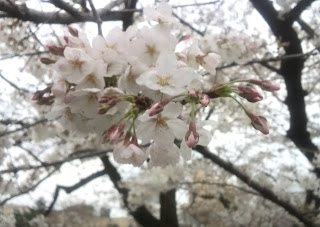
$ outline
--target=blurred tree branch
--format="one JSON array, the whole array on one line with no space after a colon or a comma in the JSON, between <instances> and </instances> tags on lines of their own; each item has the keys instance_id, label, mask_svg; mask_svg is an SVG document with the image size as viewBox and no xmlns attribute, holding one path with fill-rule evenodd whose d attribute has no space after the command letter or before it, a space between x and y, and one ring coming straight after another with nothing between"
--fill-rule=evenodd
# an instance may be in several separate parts
<instances>
[{"instance_id":1,"label":"blurred tree branch","mask_svg":"<svg viewBox=\"0 0 320 227\"><path fill-rule=\"evenodd\" d=\"M207 148L200 146L196 146L195 149L198 152L203 155L203 157L208 159L230 173L236 176L243 182L261 194L264 198L269 200L281 207L285 209L290 214L298 219L307 226L311 227L315 226L311 220L303 215L302 213L289 203L285 201L280 198L270 190L269 189L262 186L258 183L235 167L233 164L226 161L214 154L210 152Z\"/></svg>"}]
</instances>

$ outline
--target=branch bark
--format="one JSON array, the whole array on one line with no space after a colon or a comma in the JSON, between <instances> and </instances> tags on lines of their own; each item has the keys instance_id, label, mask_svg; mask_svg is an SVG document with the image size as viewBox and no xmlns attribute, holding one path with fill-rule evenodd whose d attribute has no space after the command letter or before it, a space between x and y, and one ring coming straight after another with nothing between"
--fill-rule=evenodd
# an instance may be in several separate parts
<instances>
[{"instance_id":1,"label":"branch bark","mask_svg":"<svg viewBox=\"0 0 320 227\"><path fill-rule=\"evenodd\" d=\"M311 227L315 227L316 226L311 220L306 217L298 210L296 208L286 201L285 201L280 198L270 190L269 189L262 186L256 182L248 176L243 173L238 169L230 163L222 159L216 155L208 151L207 148L200 146L196 146L195 149L198 152L203 155L203 157L208 159L230 173L236 176L242 181L249 186L254 189L258 192L265 198L285 209L290 214L298 219L307 226Z\"/></svg>"},{"instance_id":2,"label":"branch bark","mask_svg":"<svg viewBox=\"0 0 320 227\"><path fill-rule=\"evenodd\" d=\"M80 11L75 14L69 14L73 12L68 9L68 13L59 12L61 8L56 12L44 12L25 7L24 5L16 5L18 10L15 10L7 4L4 0L0 0L0 13L1 11L0 18L8 17L6 18L15 18L19 19L23 21L30 21L37 24L41 23L50 24L68 24L82 22L96 22L96 17L90 12L80 12ZM112 8L121 4L124 0L119 0L117 1L113 1L109 4L103 8L97 10L97 14L98 14L102 21L118 21L124 19L122 18L131 12L117 11L111 11Z\"/></svg>"},{"instance_id":3,"label":"branch bark","mask_svg":"<svg viewBox=\"0 0 320 227\"><path fill-rule=\"evenodd\" d=\"M139 207L134 211L130 210L129 206L128 201L129 190L125 188L120 187L119 184L121 181L121 177L117 170L112 164L109 159L108 156L104 156L100 158L104 165L106 173L109 175L111 181L113 182L114 186L122 196L125 207L127 208L129 212L134 218L137 222L143 226L153 226L158 227L162 226L160 221L153 216L144 205Z\"/></svg>"}]
</instances>

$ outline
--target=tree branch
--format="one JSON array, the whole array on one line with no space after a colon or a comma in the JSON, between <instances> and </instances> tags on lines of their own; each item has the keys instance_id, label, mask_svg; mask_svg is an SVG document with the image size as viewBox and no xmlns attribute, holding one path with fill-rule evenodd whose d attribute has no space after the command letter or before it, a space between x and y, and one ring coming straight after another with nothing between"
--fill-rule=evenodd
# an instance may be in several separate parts
<instances>
[{"instance_id":1,"label":"tree branch","mask_svg":"<svg viewBox=\"0 0 320 227\"><path fill-rule=\"evenodd\" d=\"M0 61L13 58L17 57L32 56L37 56L42 54L46 54L50 52L48 51L39 51L37 52L27 53L19 54L15 53L17 54L2 54L2 58L1 56Z\"/></svg>"},{"instance_id":2,"label":"tree branch","mask_svg":"<svg viewBox=\"0 0 320 227\"><path fill-rule=\"evenodd\" d=\"M229 162L227 162L216 155L208 151L207 148L201 146L197 146L196 145L195 150L211 161L230 173L238 177L239 179L250 187L254 189L258 192L265 198L271 201L281 207L285 209L290 214L298 219L307 226L311 227L315 227L316 226L309 218L305 217L302 213L289 203L285 201L280 198L270 190L262 186L249 177L243 173Z\"/></svg>"},{"instance_id":3,"label":"tree branch","mask_svg":"<svg viewBox=\"0 0 320 227\"><path fill-rule=\"evenodd\" d=\"M65 186L57 185L53 198L53 200L44 214L46 216L48 216L52 210L58 198L60 191L60 190L64 190L67 194L69 194L74 191L88 183L93 180L97 178L106 174L105 170L102 170L92 174L85 178L80 180L79 182L71 186Z\"/></svg>"},{"instance_id":4,"label":"tree branch","mask_svg":"<svg viewBox=\"0 0 320 227\"><path fill-rule=\"evenodd\" d=\"M25 6L17 6L18 10L19 10L20 14L15 10L12 9L8 4L3 1L5 0L0 0L0 10L4 13L0 16L4 17L15 18L19 19L23 21L29 21L33 22L37 24L41 23L50 24L68 24L80 22L95 22L96 18L89 12L78 12L79 16L80 17L76 17L67 13L60 13L59 11L55 12L43 12L29 8ZM98 9L97 13L100 17L102 21L115 21L122 20L125 15L130 14L130 12L123 12L111 11L112 8L122 3L124 1L122 0L113 1L102 9Z\"/></svg>"},{"instance_id":5,"label":"tree branch","mask_svg":"<svg viewBox=\"0 0 320 227\"><path fill-rule=\"evenodd\" d=\"M20 128L9 131L4 132L0 133L0 138L7 135L20 131L26 129L30 128L39 124L43 123L47 121L47 119L41 119L34 122L35 123L27 124L22 124L22 127ZM0 75L1 77L1 73Z\"/></svg>"},{"instance_id":6,"label":"tree branch","mask_svg":"<svg viewBox=\"0 0 320 227\"><path fill-rule=\"evenodd\" d=\"M179 226L178 222L176 206L176 199L175 197L176 191L177 190L173 189L166 192L160 193L160 206L161 204L160 213L160 219L163 226L179 227L177 226Z\"/></svg>"},{"instance_id":7,"label":"tree branch","mask_svg":"<svg viewBox=\"0 0 320 227\"><path fill-rule=\"evenodd\" d=\"M39 165L29 165L16 167L8 169L0 170L0 177L2 174L11 173L16 173L20 171L30 170L35 169L50 167L52 166L57 167L67 162L74 161L72 160L80 159L80 160L89 158L98 157L105 155L108 151L102 151L94 152L94 150L85 150L86 152L85 154L73 156L70 156L62 160L51 162L43 162L43 164Z\"/></svg>"},{"instance_id":8,"label":"tree branch","mask_svg":"<svg viewBox=\"0 0 320 227\"><path fill-rule=\"evenodd\" d=\"M12 195L8 198L5 199L0 202L0 206L2 206L7 202L12 199L16 197L27 193L34 190L37 187L44 181L50 177L56 170L51 171L46 177L45 177L40 180L35 184L31 187L25 190L19 192L19 193Z\"/></svg>"},{"instance_id":9,"label":"tree branch","mask_svg":"<svg viewBox=\"0 0 320 227\"><path fill-rule=\"evenodd\" d=\"M305 9L311 5L315 0L300 0L294 8L287 14L286 18L289 22L291 24L297 20Z\"/></svg>"},{"instance_id":10,"label":"tree branch","mask_svg":"<svg viewBox=\"0 0 320 227\"><path fill-rule=\"evenodd\" d=\"M205 34L205 33L195 28L189 23L184 20L185 19L180 18L177 14L173 12L173 16L175 16L180 22L181 23L186 26L190 28L191 30L195 32L201 36L204 36Z\"/></svg>"},{"instance_id":11,"label":"tree branch","mask_svg":"<svg viewBox=\"0 0 320 227\"><path fill-rule=\"evenodd\" d=\"M31 92L23 88L18 87L18 86L9 80L1 74L1 71L0 73L0 77L5 81L12 87L19 91L26 92L24 93L29 93ZM0 133L0 138L2 135L2 133Z\"/></svg>"},{"instance_id":12,"label":"tree branch","mask_svg":"<svg viewBox=\"0 0 320 227\"><path fill-rule=\"evenodd\" d=\"M302 73L304 66L304 58L294 58L292 59L286 59L281 61L280 72L284 79L288 93L285 102L288 107L290 115L290 127L287 133L288 138L290 138L311 163L315 156L319 151L316 145L311 141L310 134L307 130L307 122L306 107L304 99L306 93L303 89L301 81ZM301 41L292 25L291 21L287 20L282 20L278 17L278 13L274 8L271 1L267 0L250 0L253 5L265 20L278 40L289 43L289 45L284 47L287 56L290 55L303 55ZM311 4L312 0L303 0L299 2L294 11L293 15L300 14L304 8ZM315 167L314 171L320 178L320 169Z\"/></svg>"},{"instance_id":13,"label":"tree branch","mask_svg":"<svg viewBox=\"0 0 320 227\"><path fill-rule=\"evenodd\" d=\"M109 156L104 156L100 158L103 163L106 171L106 172L109 176L111 181L113 182L114 186L122 196L125 207L127 208L129 212L134 218L137 222L143 226L151 226L160 227L162 226L160 221L155 218L148 210L145 206L141 206L139 207L134 211L130 210L129 206L128 201L129 190L125 188L122 188L118 185L121 181L121 177L117 170L111 163L108 157Z\"/></svg>"},{"instance_id":14,"label":"tree branch","mask_svg":"<svg viewBox=\"0 0 320 227\"><path fill-rule=\"evenodd\" d=\"M80 12L68 3L63 1L64 0L50 0L51 3L55 6L65 11L71 15L72 16L76 18L80 19L82 16L81 12Z\"/></svg>"},{"instance_id":15,"label":"tree branch","mask_svg":"<svg viewBox=\"0 0 320 227\"><path fill-rule=\"evenodd\" d=\"M122 19L123 24L122 26L124 32L129 26L133 24L133 17L134 11L128 11L128 13L124 15ZM125 10L135 10L136 8L137 0L126 0L125 3Z\"/></svg>"},{"instance_id":16,"label":"tree branch","mask_svg":"<svg viewBox=\"0 0 320 227\"><path fill-rule=\"evenodd\" d=\"M98 34L101 36L103 36L102 30L101 25L102 27L102 21L99 14L98 14L94 5L92 1L93 0L88 0L93 14L96 19L96 21L98 28Z\"/></svg>"}]
</instances>

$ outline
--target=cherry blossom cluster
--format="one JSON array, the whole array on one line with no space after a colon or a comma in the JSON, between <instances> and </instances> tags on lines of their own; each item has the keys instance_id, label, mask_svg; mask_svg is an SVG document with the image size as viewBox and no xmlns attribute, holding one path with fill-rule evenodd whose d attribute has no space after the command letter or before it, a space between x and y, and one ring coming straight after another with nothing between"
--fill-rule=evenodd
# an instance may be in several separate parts
<instances>
[{"instance_id":1,"label":"cherry blossom cluster","mask_svg":"<svg viewBox=\"0 0 320 227\"><path fill-rule=\"evenodd\" d=\"M216 53L220 55L224 63L229 64L236 63L240 64L244 64L250 61L253 57L257 57L258 53L261 53L261 47L266 46L266 41L262 39L254 38L250 36L243 33L239 33L232 31L225 34L206 35L199 43L200 48L206 52L214 51Z\"/></svg>"},{"instance_id":2,"label":"cherry blossom cluster","mask_svg":"<svg viewBox=\"0 0 320 227\"><path fill-rule=\"evenodd\" d=\"M204 127L212 122L198 120L196 115L198 108L208 106L211 98L230 97L240 104L252 122L253 127L263 133L268 134L267 120L261 116L256 116L245 108L236 97L246 98L249 102L256 102L262 100L262 96L253 87L241 84L250 84L259 86L265 90L271 91L280 89L273 81L261 81L255 80L235 81L225 84L214 86L208 91L203 88L207 78L215 75L217 66L221 63L221 57L215 53L207 51L199 45L199 40L192 39L189 34L180 38L174 36L171 31L171 24L176 22L172 16L172 9L167 3L161 2L157 9L145 8L144 13L153 25L139 29L135 26L131 26L125 32L115 27L106 37L98 36L90 43L84 33L72 27L68 26L69 34L63 38L67 44L61 47L52 45L48 47L55 59L41 58L42 63L52 66L55 72L53 85L36 93L33 98L39 104L53 105L47 119L59 119L65 128L84 135L91 133L97 133L102 135L102 142L112 144L114 148L113 153L116 162L140 166L148 159L150 166L163 166L176 164L181 156L186 160L190 159L192 148L197 145L206 146L212 138ZM182 51L176 52L176 46L188 39L192 45L185 44ZM188 112L188 117L182 117L182 111Z\"/></svg>"}]
</instances>

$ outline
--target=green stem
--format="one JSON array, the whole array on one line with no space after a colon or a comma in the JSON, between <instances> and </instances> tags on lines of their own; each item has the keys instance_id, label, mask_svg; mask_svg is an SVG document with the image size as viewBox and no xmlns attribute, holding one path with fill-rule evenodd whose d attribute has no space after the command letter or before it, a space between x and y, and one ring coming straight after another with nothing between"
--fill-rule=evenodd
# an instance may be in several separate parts
<instances>
[{"instance_id":1,"label":"green stem","mask_svg":"<svg viewBox=\"0 0 320 227\"><path fill-rule=\"evenodd\" d=\"M250 83L250 80L233 80L235 81L231 81L225 84L231 84L241 82L246 82Z\"/></svg>"},{"instance_id":2,"label":"green stem","mask_svg":"<svg viewBox=\"0 0 320 227\"><path fill-rule=\"evenodd\" d=\"M246 114L248 112L244 105L235 98L233 96L229 95L228 97L232 98L233 100L237 102L244 111Z\"/></svg>"}]
</instances>

